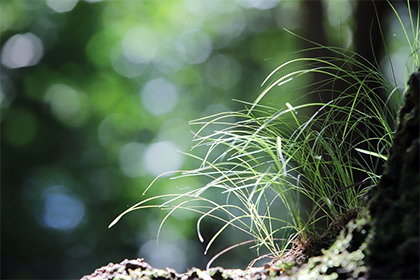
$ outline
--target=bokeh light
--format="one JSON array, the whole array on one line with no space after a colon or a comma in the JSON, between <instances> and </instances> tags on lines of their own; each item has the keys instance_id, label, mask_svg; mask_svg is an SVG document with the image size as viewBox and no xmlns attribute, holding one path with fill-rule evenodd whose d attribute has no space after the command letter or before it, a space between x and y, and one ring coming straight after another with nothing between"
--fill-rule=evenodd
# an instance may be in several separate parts
<instances>
[{"instance_id":1,"label":"bokeh light","mask_svg":"<svg viewBox=\"0 0 420 280\"><path fill-rule=\"evenodd\" d=\"M2 50L1 57L2 64L10 68L18 68L32 66L38 63L43 55L44 49L42 41L38 37L31 33L27 33L23 34L17 34L8 39L4 45Z\"/></svg>"},{"instance_id":2,"label":"bokeh light","mask_svg":"<svg viewBox=\"0 0 420 280\"><path fill-rule=\"evenodd\" d=\"M212 44L210 39L207 34L199 30L193 30L186 30L180 37L180 41L188 50L185 57L185 62L189 64L199 64L204 62L210 55L212 51Z\"/></svg>"},{"instance_id":3,"label":"bokeh light","mask_svg":"<svg viewBox=\"0 0 420 280\"><path fill-rule=\"evenodd\" d=\"M82 92L78 91L72 87L62 84L54 84L46 92L44 100L51 105L51 109L54 115L59 119L68 125L72 126L76 126L81 125L85 121L89 114L89 102Z\"/></svg>"},{"instance_id":4,"label":"bokeh light","mask_svg":"<svg viewBox=\"0 0 420 280\"><path fill-rule=\"evenodd\" d=\"M44 202L42 218L44 223L42 225L53 229L62 230L70 230L76 228L83 218L85 213L85 209L83 204L78 197L70 193L68 189L63 186L54 186L45 190L43 196Z\"/></svg>"},{"instance_id":5,"label":"bokeh light","mask_svg":"<svg viewBox=\"0 0 420 280\"><path fill-rule=\"evenodd\" d=\"M160 115L168 113L172 111L175 107L177 103L178 96L178 92L176 88L173 84L162 78L159 78L148 81L144 87L141 92L141 100L144 108L149 112L154 115Z\"/></svg>"},{"instance_id":6,"label":"bokeh light","mask_svg":"<svg viewBox=\"0 0 420 280\"><path fill-rule=\"evenodd\" d=\"M146 28L137 27L128 31L124 37L122 43L122 47L123 53L126 58L134 63L142 63L147 64L153 59L157 52L160 45L159 39L154 31L150 29Z\"/></svg>"},{"instance_id":7,"label":"bokeh light","mask_svg":"<svg viewBox=\"0 0 420 280\"><path fill-rule=\"evenodd\" d=\"M77 4L79 0L46 0L46 2L47 6L53 10L58 13L70 12Z\"/></svg>"},{"instance_id":8,"label":"bokeh light","mask_svg":"<svg viewBox=\"0 0 420 280\"><path fill-rule=\"evenodd\" d=\"M182 271L186 265L189 265L185 262L186 258L185 251L178 245L183 245L179 242L175 243L169 243L163 244L158 242L158 240L152 240L148 241L141 246L139 250L139 255L146 257L149 263L153 266L157 268L165 269L166 267L170 267L178 271ZM166 266L162 266L163 263Z\"/></svg>"},{"instance_id":9,"label":"bokeh light","mask_svg":"<svg viewBox=\"0 0 420 280\"><path fill-rule=\"evenodd\" d=\"M243 1L239 0L235 0L242 5L247 8L254 8L262 10L265 10L273 8L278 4L280 0L245 0Z\"/></svg>"},{"instance_id":10,"label":"bokeh light","mask_svg":"<svg viewBox=\"0 0 420 280\"><path fill-rule=\"evenodd\" d=\"M143 156L143 165L148 172L154 176L157 176L166 172L179 170L182 166L184 161L184 157L179 153L179 149L173 142L169 141L164 141L150 144L146 149Z\"/></svg>"}]
</instances>

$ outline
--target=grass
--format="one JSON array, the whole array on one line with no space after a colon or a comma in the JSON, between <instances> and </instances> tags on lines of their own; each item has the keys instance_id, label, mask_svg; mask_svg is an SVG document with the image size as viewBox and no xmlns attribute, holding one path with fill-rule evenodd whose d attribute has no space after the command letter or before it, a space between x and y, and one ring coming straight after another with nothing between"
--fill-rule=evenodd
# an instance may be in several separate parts
<instances>
[{"instance_id":1,"label":"grass","mask_svg":"<svg viewBox=\"0 0 420 280\"><path fill-rule=\"evenodd\" d=\"M387 80L379 68L356 54L339 48L317 46L313 48L327 48L331 53L331 57L315 58L298 58L286 62L273 71L263 83L264 89L253 103L242 102L245 108L240 111L226 112L195 120L190 125L200 126L194 137L195 144L191 152L185 154L200 161L200 166L192 170L179 171L177 178L190 176L206 178L207 183L197 189L179 194L164 194L146 199L132 206L114 220L110 227L129 212L147 208L161 208L169 210L159 227L177 210L184 209L198 213L197 230L200 241L204 241L200 230L202 221L207 218L214 218L222 222L222 226L207 243L206 252L226 228L231 226L249 235L250 239L226 249L222 253L243 244L251 244L258 251L264 246L269 252L268 257L280 258L288 248L295 246L299 242L307 241L324 234L327 226L348 213L362 207L360 199L380 178L378 167L385 161L392 144L398 106L401 102L401 93L396 84ZM288 102L279 108L263 104L264 98L275 88L315 73L323 75L324 79L312 85L314 89L309 94L316 95L318 102ZM411 40L407 30L401 25L412 52L411 61L407 63L408 73L415 71L419 65L418 43L419 39L419 18L413 19L409 8L413 40ZM208 194L214 191L223 194L224 200L218 200ZM306 211L302 208L302 200L310 201L311 208ZM273 213L276 205L282 205L284 213ZM197 148L206 150L203 156L198 156ZM144 194L154 185L154 180ZM323 222L325 228L318 228ZM396 16L401 20L394 8Z\"/></svg>"}]
</instances>

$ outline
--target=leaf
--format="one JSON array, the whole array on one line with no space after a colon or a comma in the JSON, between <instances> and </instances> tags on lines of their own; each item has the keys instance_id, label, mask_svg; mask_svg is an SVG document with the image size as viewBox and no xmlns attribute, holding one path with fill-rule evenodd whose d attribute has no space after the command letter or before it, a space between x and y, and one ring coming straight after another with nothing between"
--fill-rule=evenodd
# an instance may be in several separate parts
<instances>
[{"instance_id":1,"label":"leaf","mask_svg":"<svg viewBox=\"0 0 420 280\"><path fill-rule=\"evenodd\" d=\"M366 154L380 158L386 161L388 160L388 157L378 153L365 150L364 149L356 148L356 152L357 150L358 152Z\"/></svg>"}]
</instances>

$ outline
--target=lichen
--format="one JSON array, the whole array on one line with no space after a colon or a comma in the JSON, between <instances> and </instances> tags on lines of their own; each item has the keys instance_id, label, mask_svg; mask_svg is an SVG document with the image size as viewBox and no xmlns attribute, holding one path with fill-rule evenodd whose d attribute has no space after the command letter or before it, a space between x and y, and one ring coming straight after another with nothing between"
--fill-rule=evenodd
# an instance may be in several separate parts
<instances>
[{"instance_id":1,"label":"lichen","mask_svg":"<svg viewBox=\"0 0 420 280\"><path fill-rule=\"evenodd\" d=\"M322 249L322 255L309 258L307 263L300 266L299 269L292 269L293 272L285 272L291 280L294 279L327 279L350 278L356 279L361 278L367 274L368 270L365 260L366 255L368 252L368 245L372 237L372 232L369 225L370 218L367 211L363 209L357 219L350 221L340 233L336 240L329 249ZM354 239L358 240L356 243Z\"/></svg>"}]
</instances>

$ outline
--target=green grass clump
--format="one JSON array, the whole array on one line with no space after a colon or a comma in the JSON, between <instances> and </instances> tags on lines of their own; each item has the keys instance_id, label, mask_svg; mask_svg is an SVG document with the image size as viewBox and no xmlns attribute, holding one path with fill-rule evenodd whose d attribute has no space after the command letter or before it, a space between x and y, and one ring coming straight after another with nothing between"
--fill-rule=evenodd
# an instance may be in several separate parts
<instances>
[{"instance_id":1,"label":"green grass clump","mask_svg":"<svg viewBox=\"0 0 420 280\"><path fill-rule=\"evenodd\" d=\"M227 227L232 226L250 235L250 240L236 245L253 243L256 249L267 248L271 257L278 258L297 240L310 240L313 235L323 235L318 227L321 222L332 224L350 211L360 208L360 199L380 178L378 167L383 164L392 145L393 133L396 126L396 112L402 98L402 91L392 82L388 81L378 67L354 53L337 48L318 47L331 51L331 57L315 58L297 58L284 63L272 72L263 83L265 90L251 103L243 102L244 110L226 112L195 120L191 124L200 126L194 137L195 144L192 150L204 149L205 153L200 157L198 152L186 154L200 161L200 166L194 170L180 171L179 177L205 177L208 183L196 189L180 194L166 194L149 198L134 205L115 219L111 226L127 213L136 210L153 207L166 208L168 212L161 224L176 210L185 209L198 213L197 229L200 240L204 241L200 229L202 220L210 216L224 223L207 244L206 251ZM263 104L264 98L275 87L280 87L315 73L326 77L321 81L317 81L308 96L313 102L301 101L287 102L279 107ZM419 17L411 22L414 40L411 42L404 28L412 53L411 61L407 65L413 72L419 65L418 46L419 32ZM223 194L223 200L219 201L209 194L213 191ZM305 211L302 207L302 200L310 201L311 207ZM282 213L272 212L277 204L283 207ZM164 198L166 203L149 204Z\"/></svg>"}]
</instances>

